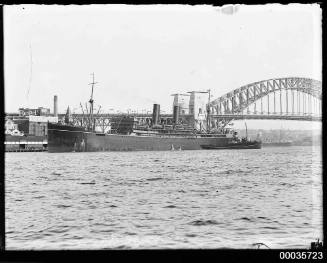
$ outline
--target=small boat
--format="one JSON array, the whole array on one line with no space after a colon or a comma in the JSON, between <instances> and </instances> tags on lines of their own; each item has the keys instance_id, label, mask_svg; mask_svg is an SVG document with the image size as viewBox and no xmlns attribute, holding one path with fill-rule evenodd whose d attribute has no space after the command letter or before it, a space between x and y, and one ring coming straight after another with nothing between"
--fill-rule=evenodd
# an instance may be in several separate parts
<instances>
[{"instance_id":1,"label":"small boat","mask_svg":"<svg viewBox=\"0 0 327 263\"><path fill-rule=\"evenodd\" d=\"M251 141L245 140L243 139L242 141L238 141L232 142L224 146L206 145L201 145L201 148L204 149L243 149L261 149L262 145L261 141Z\"/></svg>"},{"instance_id":2,"label":"small boat","mask_svg":"<svg viewBox=\"0 0 327 263\"><path fill-rule=\"evenodd\" d=\"M262 147L262 142L260 138L260 137L259 133L257 137L259 139L252 141L248 139L247 129L247 125L245 121L246 135L246 137L245 138L239 139L237 136L237 132L234 132L233 140L229 142L225 145L221 146L213 145L201 145L202 150L203 149L207 149L212 150L217 149L261 149Z\"/></svg>"}]
</instances>

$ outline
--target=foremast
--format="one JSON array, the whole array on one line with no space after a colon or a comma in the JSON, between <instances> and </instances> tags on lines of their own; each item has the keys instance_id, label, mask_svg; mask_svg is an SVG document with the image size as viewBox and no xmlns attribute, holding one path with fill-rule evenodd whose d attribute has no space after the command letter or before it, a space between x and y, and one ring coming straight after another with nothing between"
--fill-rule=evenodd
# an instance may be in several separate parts
<instances>
[{"instance_id":1,"label":"foremast","mask_svg":"<svg viewBox=\"0 0 327 263\"><path fill-rule=\"evenodd\" d=\"M90 120L90 124L89 127L92 132L95 130L95 126L93 113L94 109L94 101L93 97L94 89L94 85L98 83L99 82L95 82L94 77L94 73L90 74L92 75L92 82L88 84L91 85L92 85L91 94L90 101L89 99L90 107L90 112L89 116Z\"/></svg>"},{"instance_id":2,"label":"foremast","mask_svg":"<svg viewBox=\"0 0 327 263\"><path fill-rule=\"evenodd\" d=\"M212 90L208 89L208 97L207 112L207 132L210 133L211 120L210 115L210 91Z\"/></svg>"}]
</instances>

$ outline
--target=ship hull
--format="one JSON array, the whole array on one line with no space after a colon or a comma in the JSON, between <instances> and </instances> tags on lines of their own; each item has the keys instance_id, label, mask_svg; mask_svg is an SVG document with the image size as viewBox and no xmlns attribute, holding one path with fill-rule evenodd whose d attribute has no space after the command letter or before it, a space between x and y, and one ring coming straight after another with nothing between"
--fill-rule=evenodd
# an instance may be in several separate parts
<instances>
[{"instance_id":1,"label":"ship hull","mask_svg":"<svg viewBox=\"0 0 327 263\"><path fill-rule=\"evenodd\" d=\"M205 145L202 146L203 149L212 150L229 149L261 149L262 145L260 141L255 141L253 142L247 142L231 143L225 146L221 146Z\"/></svg>"},{"instance_id":2,"label":"ship hull","mask_svg":"<svg viewBox=\"0 0 327 263\"><path fill-rule=\"evenodd\" d=\"M53 126L48 128L48 152L85 152L108 151L155 151L182 150L201 150L203 145L226 146L233 140L225 135L213 137L187 136L149 136L127 135L94 133L76 129L72 130L64 127L57 128Z\"/></svg>"}]
</instances>

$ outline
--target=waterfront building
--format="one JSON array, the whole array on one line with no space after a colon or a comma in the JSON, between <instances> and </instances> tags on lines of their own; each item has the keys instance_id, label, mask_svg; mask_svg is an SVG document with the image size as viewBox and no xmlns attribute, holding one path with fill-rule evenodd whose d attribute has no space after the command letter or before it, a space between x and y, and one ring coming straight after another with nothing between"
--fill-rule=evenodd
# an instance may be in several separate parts
<instances>
[{"instance_id":1,"label":"waterfront building","mask_svg":"<svg viewBox=\"0 0 327 263\"><path fill-rule=\"evenodd\" d=\"M18 127L17 122L16 124L13 120L9 119L6 119L5 122L5 134L11 134L15 133L15 135L18 131Z\"/></svg>"},{"instance_id":2,"label":"waterfront building","mask_svg":"<svg viewBox=\"0 0 327 263\"><path fill-rule=\"evenodd\" d=\"M49 108L39 107L37 109L23 108L19 108L19 116L49 116L50 114L50 110Z\"/></svg>"},{"instance_id":3,"label":"waterfront building","mask_svg":"<svg viewBox=\"0 0 327 263\"><path fill-rule=\"evenodd\" d=\"M15 120L18 126L18 130L22 132L27 135L40 136L47 136L48 132L47 131L47 124L48 122L53 123L57 123L58 121L58 117L48 116L28 116L28 118Z\"/></svg>"}]
</instances>

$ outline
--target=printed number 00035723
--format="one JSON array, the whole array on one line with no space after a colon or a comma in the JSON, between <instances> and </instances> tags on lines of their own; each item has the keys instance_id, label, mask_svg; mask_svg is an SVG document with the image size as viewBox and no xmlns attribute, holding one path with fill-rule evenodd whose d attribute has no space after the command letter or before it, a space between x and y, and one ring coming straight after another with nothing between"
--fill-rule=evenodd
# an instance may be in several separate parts
<instances>
[{"instance_id":1,"label":"printed number 00035723","mask_svg":"<svg viewBox=\"0 0 327 263\"><path fill-rule=\"evenodd\" d=\"M323 259L323 252L313 252L307 251L309 252L280 252L280 259Z\"/></svg>"}]
</instances>

